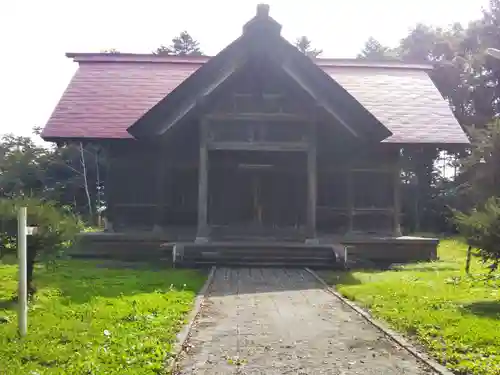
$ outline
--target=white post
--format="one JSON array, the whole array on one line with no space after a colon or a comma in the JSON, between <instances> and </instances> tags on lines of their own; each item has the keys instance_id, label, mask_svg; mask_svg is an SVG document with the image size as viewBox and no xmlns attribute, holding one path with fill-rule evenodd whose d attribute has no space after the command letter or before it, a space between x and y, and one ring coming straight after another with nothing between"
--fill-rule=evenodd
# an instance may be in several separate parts
<instances>
[{"instance_id":1,"label":"white post","mask_svg":"<svg viewBox=\"0 0 500 375\"><path fill-rule=\"evenodd\" d=\"M18 250L19 272L18 304L19 311L18 312L18 318L19 332L21 336L25 336L27 333L27 300L28 296L27 275L27 207L20 207L18 214Z\"/></svg>"}]
</instances>

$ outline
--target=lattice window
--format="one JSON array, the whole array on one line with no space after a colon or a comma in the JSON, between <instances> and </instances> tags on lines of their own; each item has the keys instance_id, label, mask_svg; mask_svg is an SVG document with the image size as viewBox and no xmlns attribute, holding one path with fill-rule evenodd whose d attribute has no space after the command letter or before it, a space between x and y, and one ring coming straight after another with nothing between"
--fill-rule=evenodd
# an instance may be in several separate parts
<instances>
[{"instance_id":1,"label":"lattice window","mask_svg":"<svg viewBox=\"0 0 500 375\"><path fill-rule=\"evenodd\" d=\"M392 173L387 172L387 173L363 171L364 172L353 172L352 176L353 182L353 188L354 208L389 208L393 206L393 201L394 181Z\"/></svg>"},{"instance_id":2,"label":"lattice window","mask_svg":"<svg viewBox=\"0 0 500 375\"><path fill-rule=\"evenodd\" d=\"M348 202L347 182L346 181L348 174L346 171L340 171L333 173L324 173L319 170L318 177L318 205L321 206L339 208L347 208Z\"/></svg>"},{"instance_id":3,"label":"lattice window","mask_svg":"<svg viewBox=\"0 0 500 375\"><path fill-rule=\"evenodd\" d=\"M276 121L244 120L224 120L220 121L212 121L209 126L209 139L213 141L226 142L232 141L247 142L299 142L307 140L307 128L305 124Z\"/></svg>"},{"instance_id":4,"label":"lattice window","mask_svg":"<svg viewBox=\"0 0 500 375\"><path fill-rule=\"evenodd\" d=\"M391 211L382 211L378 212L364 212L366 213L358 212L353 216L353 229L359 232L370 233L387 234L392 231L393 215Z\"/></svg>"}]
</instances>

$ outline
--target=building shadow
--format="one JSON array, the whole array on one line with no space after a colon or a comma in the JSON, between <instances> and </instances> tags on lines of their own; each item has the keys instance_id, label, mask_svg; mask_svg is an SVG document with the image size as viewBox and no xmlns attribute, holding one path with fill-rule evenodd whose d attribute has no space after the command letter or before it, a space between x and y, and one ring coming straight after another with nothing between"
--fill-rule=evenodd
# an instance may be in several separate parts
<instances>
[{"instance_id":1,"label":"building shadow","mask_svg":"<svg viewBox=\"0 0 500 375\"><path fill-rule=\"evenodd\" d=\"M421 272L432 272L443 271L441 272L448 271L455 271L459 269L459 267L447 266L438 266L430 265L428 266L408 267L408 268L403 266L399 267L388 268L388 270L397 271L402 271Z\"/></svg>"},{"instance_id":2,"label":"building shadow","mask_svg":"<svg viewBox=\"0 0 500 375\"><path fill-rule=\"evenodd\" d=\"M11 252L7 252L7 253L2 254L0 258L0 264L7 265L16 265L18 262L16 255Z\"/></svg>"},{"instance_id":3,"label":"building shadow","mask_svg":"<svg viewBox=\"0 0 500 375\"><path fill-rule=\"evenodd\" d=\"M462 308L465 312L479 316L487 317L489 318L500 319L500 301L479 301L462 306Z\"/></svg>"},{"instance_id":4,"label":"building shadow","mask_svg":"<svg viewBox=\"0 0 500 375\"><path fill-rule=\"evenodd\" d=\"M238 295L253 294L277 293L284 292L314 290L322 290L325 286L318 282L313 275L303 268L246 268L223 267L217 268L212 285L209 289L209 295L214 297ZM319 270L316 272L328 285L334 285L340 279L344 283L358 284L360 282L350 272L333 270Z\"/></svg>"},{"instance_id":5,"label":"building shadow","mask_svg":"<svg viewBox=\"0 0 500 375\"><path fill-rule=\"evenodd\" d=\"M319 276L322 277L325 282L329 285L335 286L336 285L358 285L362 282L352 274L354 270L350 270L348 271L322 271L318 272ZM363 272L370 272L366 270L363 270Z\"/></svg>"},{"instance_id":6,"label":"building shadow","mask_svg":"<svg viewBox=\"0 0 500 375\"><path fill-rule=\"evenodd\" d=\"M185 290L196 294L205 280L207 273L203 270L174 270L166 266L143 263L84 261L77 262L63 262L54 269L48 269L41 267L35 270L34 283L40 292L44 287L56 289L67 303L74 303L81 304L89 302L96 297L111 298L119 298L148 293L166 293L173 290L180 291Z\"/></svg>"},{"instance_id":7,"label":"building shadow","mask_svg":"<svg viewBox=\"0 0 500 375\"><path fill-rule=\"evenodd\" d=\"M1 299L0 302L0 310L15 310L17 306L17 303L15 298L11 298L7 299Z\"/></svg>"}]
</instances>

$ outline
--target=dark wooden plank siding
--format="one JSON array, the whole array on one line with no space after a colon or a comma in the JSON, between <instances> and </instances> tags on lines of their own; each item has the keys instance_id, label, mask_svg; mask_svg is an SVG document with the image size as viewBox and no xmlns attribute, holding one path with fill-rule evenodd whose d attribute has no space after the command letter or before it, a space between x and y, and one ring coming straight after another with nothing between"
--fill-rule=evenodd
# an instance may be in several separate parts
<instances>
[{"instance_id":1,"label":"dark wooden plank siding","mask_svg":"<svg viewBox=\"0 0 500 375\"><path fill-rule=\"evenodd\" d=\"M397 167L398 155L397 150L390 145L378 144L369 146L365 145L361 146L352 141L338 142L332 141L328 144L324 139L320 141L320 154L318 158L318 214L317 222L318 230L325 233L336 233L341 234L352 232L390 234L394 231L395 203L395 171Z\"/></svg>"},{"instance_id":2,"label":"dark wooden plank siding","mask_svg":"<svg viewBox=\"0 0 500 375\"><path fill-rule=\"evenodd\" d=\"M115 230L132 227L140 229L149 229L154 223L154 215L156 203L156 171L154 167L156 160L156 150L146 147L142 144L132 141L122 141L109 145L108 150L110 189L109 193L111 197L109 209L112 213L112 220Z\"/></svg>"}]
</instances>

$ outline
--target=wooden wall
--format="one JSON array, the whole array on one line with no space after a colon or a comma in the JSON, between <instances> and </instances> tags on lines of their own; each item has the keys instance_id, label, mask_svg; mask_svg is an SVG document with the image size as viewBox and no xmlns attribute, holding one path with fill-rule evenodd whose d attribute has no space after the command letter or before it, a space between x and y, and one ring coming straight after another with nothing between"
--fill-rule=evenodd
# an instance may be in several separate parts
<instances>
[{"instance_id":1,"label":"wooden wall","mask_svg":"<svg viewBox=\"0 0 500 375\"><path fill-rule=\"evenodd\" d=\"M186 148L176 155L168 152L157 146L128 141L113 145L108 153L110 166L109 179L106 194L109 200L110 214L116 230L131 228L139 230L151 230L155 226L197 226L198 165L196 148ZM349 157L342 153L321 150L318 154L317 197L317 229L319 233L374 232L384 234L393 234L395 225L395 175L397 171L397 150L381 147L377 149L358 150L358 155ZM241 224L252 209L250 200L251 174L262 173L266 186L264 204L274 206L265 210L265 222L287 226L302 226L305 222L306 190L305 181L306 177L305 154L298 157L299 152L280 155L279 167L265 172L252 172L238 169L238 164L265 164L266 154L258 152L252 154L260 157L245 157L244 153L233 151L212 151L209 158L209 224L214 225L228 225L233 221ZM164 180L163 184L158 183L160 178Z\"/></svg>"},{"instance_id":2,"label":"wooden wall","mask_svg":"<svg viewBox=\"0 0 500 375\"><path fill-rule=\"evenodd\" d=\"M322 139L318 154L318 190L317 213L317 228L319 232L344 234L357 232L362 233L393 234L398 231L399 223L398 191L399 177L399 149L386 144L366 145L358 145L351 142L329 144Z\"/></svg>"},{"instance_id":3,"label":"wooden wall","mask_svg":"<svg viewBox=\"0 0 500 375\"><path fill-rule=\"evenodd\" d=\"M109 214L115 230L150 230L156 227L177 225L190 226L196 226L197 220L198 168L198 134L197 123L187 127L179 135L174 138L175 144L167 142L143 141L119 141L105 145L109 162L109 182L105 192L108 202Z\"/></svg>"}]
</instances>

